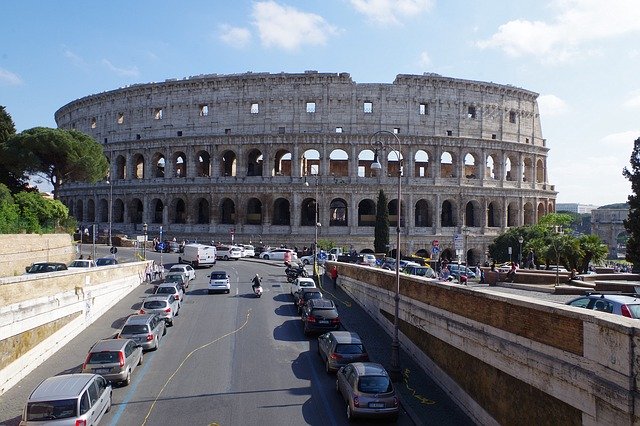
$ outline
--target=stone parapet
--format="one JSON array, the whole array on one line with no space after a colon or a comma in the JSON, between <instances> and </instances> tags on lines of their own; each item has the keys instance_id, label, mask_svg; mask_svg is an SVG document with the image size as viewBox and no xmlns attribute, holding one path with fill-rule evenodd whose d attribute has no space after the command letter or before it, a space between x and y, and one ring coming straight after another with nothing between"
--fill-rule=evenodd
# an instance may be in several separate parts
<instances>
[{"instance_id":1,"label":"stone parapet","mask_svg":"<svg viewBox=\"0 0 640 426\"><path fill-rule=\"evenodd\" d=\"M4 234L0 236L0 277L15 276L25 274L25 268L35 262L39 262L43 261L68 263L75 257L75 248L71 236L67 234Z\"/></svg>"}]
</instances>

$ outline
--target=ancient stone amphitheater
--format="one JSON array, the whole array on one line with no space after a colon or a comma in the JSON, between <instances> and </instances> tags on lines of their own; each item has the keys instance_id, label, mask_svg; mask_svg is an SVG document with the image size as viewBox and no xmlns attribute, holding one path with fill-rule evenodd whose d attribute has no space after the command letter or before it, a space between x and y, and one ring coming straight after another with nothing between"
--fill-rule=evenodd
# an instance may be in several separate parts
<instances>
[{"instance_id":1,"label":"ancient stone amphitheater","mask_svg":"<svg viewBox=\"0 0 640 426\"><path fill-rule=\"evenodd\" d=\"M245 242L304 247L312 244L316 237L358 250L372 248L377 199L380 189L387 195L393 249L397 221L400 216L403 253L439 246L438 253L454 259L456 247L471 264L485 259L489 242L508 227L535 223L542 215L555 210L555 192L547 177L547 148L541 132L536 93L508 85L449 78L434 74L398 75L393 83L355 83L349 74L309 71L298 74L251 73L231 75L203 75L158 83L138 84L78 99L60 108L55 115L58 127L83 131L102 143L111 165L110 180L95 184L66 184L58 195L82 225L96 224L102 232L112 223L113 230L139 236L146 222L150 238L162 230L168 238ZM399 166L401 170L401 211L398 215L397 191ZM382 169L375 173L371 167L377 149Z\"/></svg>"}]
</instances>

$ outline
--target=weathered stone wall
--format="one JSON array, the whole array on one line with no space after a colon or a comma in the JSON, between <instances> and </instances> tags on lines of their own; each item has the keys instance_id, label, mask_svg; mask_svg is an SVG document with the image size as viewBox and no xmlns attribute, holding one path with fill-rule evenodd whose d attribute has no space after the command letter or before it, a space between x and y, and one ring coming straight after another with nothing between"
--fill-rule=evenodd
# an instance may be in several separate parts
<instances>
[{"instance_id":1,"label":"weathered stone wall","mask_svg":"<svg viewBox=\"0 0 640 426\"><path fill-rule=\"evenodd\" d=\"M479 423L555 425L564 424L638 424L638 383L639 357L637 351L640 335L636 320L608 314L577 309L524 297L511 297L484 293L468 288L402 275L401 282L400 322L401 343L451 394ZM392 272L339 263L338 270L341 285L391 333L393 327L393 296L396 287L395 276Z\"/></svg>"},{"instance_id":2,"label":"weathered stone wall","mask_svg":"<svg viewBox=\"0 0 640 426\"><path fill-rule=\"evenodd\" d=\"M73 244L71 236L67 234L2 234L0 237L0 277L21 275L25 273L25 268L34 262L45 261L68 263L75 257L75 248Z\"/></svg>"}]
</instances>

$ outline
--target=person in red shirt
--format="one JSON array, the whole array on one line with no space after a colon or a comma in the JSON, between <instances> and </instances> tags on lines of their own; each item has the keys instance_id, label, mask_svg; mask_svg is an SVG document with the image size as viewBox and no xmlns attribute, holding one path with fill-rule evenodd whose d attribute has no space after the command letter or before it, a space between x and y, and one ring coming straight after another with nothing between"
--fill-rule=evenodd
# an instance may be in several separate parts
<instances>
[{"instance_id":1,"label":"person in red shirt","mask_svg":"<svg viewBox=\"0 0 640 426\"><path fill-rule=\"evenodd\" d=\"M330 271L330 276L332 280L334 290L337 286L337 281L338 273L336 265L335 267L334 265Z\"/></svg>"}]
</instances>

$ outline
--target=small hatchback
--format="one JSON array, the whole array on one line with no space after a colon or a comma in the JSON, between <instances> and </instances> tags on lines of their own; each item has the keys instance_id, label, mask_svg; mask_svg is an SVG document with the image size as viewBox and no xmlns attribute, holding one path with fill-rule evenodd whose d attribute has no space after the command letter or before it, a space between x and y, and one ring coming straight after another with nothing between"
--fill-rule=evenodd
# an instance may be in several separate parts
<instances>
[{"instance_id":1,"label":"small hatchback","mask_svg":"<svg viewBox=\"0 0 640 426\"><path fill-rule=\"evenodd\" d=\"M106 413L110 410L112 401L112 388L105 378L99 375L78 373L80 374L67 374L50 377L41 382L30 395L23 411L21 426L51 424L97 425Z\"/></svg>"},{"instance_id":2,"label":"small hatchback","mask_svg":"<svg viewBox=\"0 0 640 426\"><path fill-rule=\"evenodd\" d=\"M160 318L158 314L139 314L130 316L126 321L122 329L118 334L118 338L129 339L134 341L145 350L156 349L159 347L161 339L166 333L166 322Z\"/></svg>"},{"instance_id":3,"label":"small hatchback","mask_svg":"<svg viewBox=\"0 0 640 426\"><path fill-rule=\"evenodd\" d=\"M351 421L358 417L367 417L371 418L384 417L396 421L399 414L399 405L395 390L387 372L381 364L367 362L355 362L347 365L338 370L336 377L336 388L345 401L347 418Z\"/></svg>"},{"instance_id":4,"label":"small hatchback","mask_svg":"<svg viewBox=\"0 0 640 426\"><path fill-rule=\"evenodd\" d=\"M294 293L294 303L296 306L298 314L301 314L303 309L306 305L309 300L316 299L321 299L323 296L322 292L316 288L301 288L298 292Z\"/></svg>"},{"instance_id":5,"label":"small hatchback","mask_svg":"<svg viewBox=\"0 0 640 426\"><path fill-rule=\"evenodd\" d=\"M208 293L220 292L229 293L230 291L230 282L229 275L224 271L213 271L209 276Z\"/></svg>"},{"instance_id":6,"label":"small hatchback","mask_svg":"<svg viewBox=\"0 0 640 426\"><path fill-rule=\"evenodd\" d=\"M566 303L566 305L584 308L592 310L610 313L636 319L640 318L640 298L635 295L609 294L592 293L572 300Z\"/></svg>"},{"instance_id":7,"label":"small hatchback","mask_svg":"<svg viewBox=\"0 0 640 426\"><path fill-rule=\"evenodd\" d=\"M180 302L172 296L174 295L160 294L158 295L152 295L147 297L143 302L139 311L140 314L152 314L150 313L158 314L160 318L164 320L169 326L173 326L174 317L179 315Z\"/></svg>"},{"instance_id":8,"label":"small hatchback","mask_svg":"<svg viewBox=\"0 0 640 426\"><path fill-rule=\"evenodd\" d=\"M155 289L154 294L169 294L173 296L177 300L181 303L184 299L184 291L183 287L179 284L171 282L162 283Z\"/></svg>"},{"instance_id":9,"label":"small hatchback","mask_svg":"<svg viewBox=\"0 0 640 426\"><path fill-rule=\"evenodd\" d=\"M106 379L112 382L118 382L128 386L131 381L131 375L137 366L142 364L143 360L142 348L130 339L107 339L96 342L90 350L82 367L82 372L87 373L100 374Z\"/></svg>"},{"instance_id":10,"label":"small hatchback","mask_svg":"<svg viewBox=\"0 0 640 426\"><path fill-rule=\"evenodd\" d=\"M318 331L322 332L329 330L339 330L341 325L339 315L333 300L321 299L313 299L308 302L302 312L302 319L304 326L303 331L305 336Z\"/></svg>"},{"instance_id":11,"label":"small hatchback","mask_svg":"<svg viewBox=\"0 0 640 426\"><path fill-rule=\"evenodd\" d=\"M355 332L343 331L332 331L318 336L318 354L325 363L325 368L328 373L336 371L343 366L353 362L364 362L369 361L369 356L359 335Z\"/></svg>"}]
</instances>

